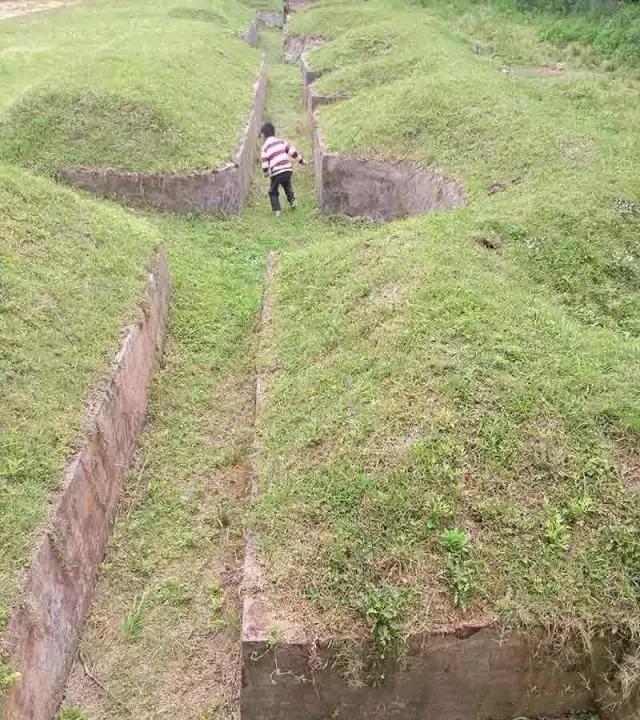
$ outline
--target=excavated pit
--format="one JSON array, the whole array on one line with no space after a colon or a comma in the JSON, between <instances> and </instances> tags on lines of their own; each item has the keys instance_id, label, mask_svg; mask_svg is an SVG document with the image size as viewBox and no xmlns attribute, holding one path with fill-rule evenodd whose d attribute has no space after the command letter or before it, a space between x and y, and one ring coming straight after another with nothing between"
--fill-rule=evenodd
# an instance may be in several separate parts
<instances>
[{"instance_id":1,"label":"excavated pit","mask_svg":"<svg viewBox=\"0 0 640 720\"><path fill-rule=\"evenodd\" d=\"M233 162L217 171L204 171L186 174L167 172L125 172L104 168L88 167L64 168L57 173L57 178L61 181L103 197L119 200L133 207L151 207L161 211L184 212L198 211L237 214L242 209L248 193L255 155L256 145L266 94L267 74L266 61L263 57L259 77L254 85L252 107L249 120Z\"/></svg>"},{"instance_id":2,"label":"excavated pit","mask_svg":"<svg viewBox=\"0 0 640 720\"><path fill-rule=\"evenodd\" d=\"M315 114L317 106L337 102L345 97L341 94L322 95L314 90L313 82L320 75L310 69L303 58L301 65L304 93L308 120L312 135L317 196L322 212L329 214L341 214L350 217L363 217L378 221L389 221L427 213L443 212L464 207L468 201L466 192L456 181L445 177L440 171L409 162L385 162L330 152L326 148Z\"/></svg>"},{"instance_id":3,"label":"excavated pit","mask_svg":"<svg viewBox=\"0 0 640 720\"><path fill-rule=\"evenodd\" d=\"M87 433L77 454L66 467L63 487L55 503L25 579L19 603L10 617L4 641L11 668L20 673L20 678L9 687L0 708L7 720L46 720L55 714L76 652L80 631L93 596L98 566L104 556L110 529L125 476L134 452L136 440L142 428L147 408L149 381L161 358L167 331L170 283L166 261L161 250L149 276L143 318L139 324L128 328L111 372L95 402L91 403L86 422Z\"/></svg>"}]
</instances>

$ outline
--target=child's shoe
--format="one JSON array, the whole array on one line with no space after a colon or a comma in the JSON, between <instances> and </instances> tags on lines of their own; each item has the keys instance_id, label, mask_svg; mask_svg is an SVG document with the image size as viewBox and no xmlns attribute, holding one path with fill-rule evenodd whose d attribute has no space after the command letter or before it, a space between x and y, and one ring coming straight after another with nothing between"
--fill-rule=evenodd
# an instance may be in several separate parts
<instances>
[{"instance_id":1,"label":"child's shoe","mask_svg":"<svg viewBox=\"0 0 640 720\"><path fill-rule=\"evenodd\" d=\"M295 210L297 206L297 200L294 199L290 204L292 210Z\"/></svg>"},{"instance_id":2,"label":"child's shoe","mask_svg":"<svg viewBox=\"0 0 640 720\"><path fill-rule=\"evenodd\" d=\"M279 217L281 215L281 211L279 210L275 211L273 211L274 218L275 217Z\"/></svg>"}]
</instances>

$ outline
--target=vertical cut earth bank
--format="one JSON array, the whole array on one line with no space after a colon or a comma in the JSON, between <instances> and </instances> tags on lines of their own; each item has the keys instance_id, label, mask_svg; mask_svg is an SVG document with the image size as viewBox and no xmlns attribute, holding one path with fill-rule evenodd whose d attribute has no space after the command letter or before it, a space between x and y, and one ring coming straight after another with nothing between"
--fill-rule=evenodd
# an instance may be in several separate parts
<instances>
[{"instance_id":1,"label":"vertical cut earth bank","mask_svg":"<svg viewBox=\"0 0 640 720\"><path fill-rule=\"evenodd\" d=\"M21 676L8 689L0 709L5 720L49 720L56 711L75 652L84 617L92 599L98 566L104 556L110 528L126 473L134 452L136 440L142 428L147 407L149 381L161 358L167 331L170 281L164 252L160 251L149 274L143 318L137 325L128 327L111 371L97 397L89 405L86 422L86 435L78 452L66 466L62 488L54 505L26 576L19 604L10 618L5 636L5 651L11 666Z\"/></svg>"},{"instance_id":2,"label":"vertical cut earth bank","mask_svg":"<svg viewBox=\"0 0 640 720\"><path fill-rule=\"evenodd\" d=\"M249 188L259 129L266 95L267 73L266 58L263 58L258 79L254 85L251 113L233 162L218 170L208 170L191 173L151 172L126 172L96 167L64 168L57 173L57 178L61 181L88 191L99 196L120 200L133 207L151 207L164 211L190 212L188 211L239 213L245 202Z\"/></svg>"},{"instance_id":3,"label":"vertical cut earth bank","mask_svg":"<svg viewBox=\"0 0 640 720\"><path fill-rule=\"evenodd\" d=\"M408 162L381 162L327 151L314 111L318 105L325 104L341 99L339 94L324 96L313 91L311 85L319 75L311 70L302 57L302 73L305 100L312 135L317 196L322 212L333 214L341 214L351 217L367 217L377 221L388 221L430 212L440 212L464 207L467 203L466 191L456 182L443 176L439 171Z\"/></svg>"}]
</instances>

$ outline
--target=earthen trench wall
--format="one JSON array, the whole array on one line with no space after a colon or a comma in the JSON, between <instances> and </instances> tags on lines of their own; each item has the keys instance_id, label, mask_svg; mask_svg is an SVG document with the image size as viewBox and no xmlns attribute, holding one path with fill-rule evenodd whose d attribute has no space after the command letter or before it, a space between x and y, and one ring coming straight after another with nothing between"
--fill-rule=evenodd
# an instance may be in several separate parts
<instances>
[{"instance_id":1,"label":"earthen trench wall","mask_svg":"<svg viewBox=\"0 0 640 720\"><path fill-rule=\"evenodd\" d=\"M232 163L217 171L204 171L186 174L166 172L124 172L101 168L67 168L59 171L58 178L62 181L103 197L120 200L133 207L151 207L164 211L190 211L238 213L244 204L249 188L256 149L256 144L266 96L267 74L266 60L263 59L258 79L254 86L252 106L248 123L244 131L241 143Z\"/></svg>"},{"instance_id":2,"label":"earthen trench wall","mask_svg":"<svg viewBox=\"0 0 640 720\"><path fill-rule=\"evenodd\" d=\"M66 467L63 485L25 579L20 603L10 618L3 642L12 668L20 673L20 678L9 687L0 707L6 720L49 720L55 713L76 651L79 634L93 595L98 566L103 557L124 477L133 455L136 439L143 425L147 405L149 380L161 357L167 330L170 282L164 254L160 252L149 276L144 316L140 324L128 328L106 387L90 410L87 419L88 434L80 450Z\"/></svg>"}]
</instances>

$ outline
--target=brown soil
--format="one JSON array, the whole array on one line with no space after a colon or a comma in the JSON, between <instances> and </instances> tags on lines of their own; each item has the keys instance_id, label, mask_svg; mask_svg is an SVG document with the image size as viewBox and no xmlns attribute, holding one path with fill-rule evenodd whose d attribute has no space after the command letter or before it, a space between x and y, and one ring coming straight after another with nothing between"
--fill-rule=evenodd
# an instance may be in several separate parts
<instances>
[{"instance_id":1,"label":"brown soil","mask_svg":"<svg viewBox=\"0 0 640 720\"><path fill-rule=\"evenodd\" d=\"M496 250L500 249L501 245L500 239L495 236L477 236L473 238L475 243L486 249L491 250Z\"/></svg>"},{"instance_id":2,"label":"brown soil","mask_svg":"<svg viewBox=\"0 0 640 720\"><path fill-rule=\"evenodd\" d=\"M52 10L64 6L77 4L77 0L3 0L0 4L0 20L37 12Z\"/></svg>"}]
</instances>

